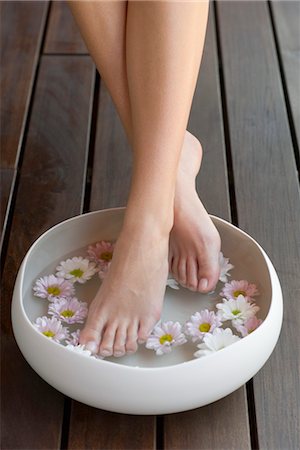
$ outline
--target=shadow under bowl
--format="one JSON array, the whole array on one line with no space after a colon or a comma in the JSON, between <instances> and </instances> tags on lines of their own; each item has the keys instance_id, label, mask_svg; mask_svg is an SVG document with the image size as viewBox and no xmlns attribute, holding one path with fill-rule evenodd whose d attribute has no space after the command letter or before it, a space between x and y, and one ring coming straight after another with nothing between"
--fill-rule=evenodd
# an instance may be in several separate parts
<instances>
[{"instance_id":1,"label":"shadow under bowl","mask_svg":"<svg viewBox=\"0 0 300 450\"><path fill-rule=\"evenodd\" d=\"M72 256L83 256L87 246L100 240L116 240L122 226L125 207L97 211L77 216L60 223L47 231L36 240L27 253L20 267L14 289L12 307L12 321L15 338L22 353L33 369L45 380L59 391L76 400L97 408L128 414L168 414L193 409L213 402L229 394L241 386L257 373L271 355L279 336L282 322L282 292L277 274L268 256L258 243L244 232L224 220L214 216L211 217L221 236L223 253L235 267L231 272L231 279L245 279L257 285L260 294L256 302L260 308L258 315L264 321L255 331L237 342L211 355L195 359L192 354L197 350L196 345L190 342L174 349L170 354L159 357L141 345L137 353L120 358L95 359L70 351L66 347L51 340L36 330L33 324L37 317L47 314L47 301L33 296L32 285L38 277L53 273L60 261ZM205 295L182 288L176 290L166 287L162 319L184 322L195 312L206 308L211 309L221 300L219 293L224 283L219 282L214 293ZM91 281L76 288L76 295L81 299L90 302L101 283L96 275Z\"/></svg>"}]
</instances>

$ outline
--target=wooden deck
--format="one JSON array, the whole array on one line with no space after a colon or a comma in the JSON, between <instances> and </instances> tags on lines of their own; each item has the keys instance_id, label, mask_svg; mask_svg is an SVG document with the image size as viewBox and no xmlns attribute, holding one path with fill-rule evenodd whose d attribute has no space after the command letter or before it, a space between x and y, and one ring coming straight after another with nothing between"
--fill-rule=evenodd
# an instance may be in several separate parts
<instances>
[{"instance_id":1,"label":"wooden deck","mask_svg":"<svg viewBox=\"0 0 300 450\"><path fill-rule=\"evenodd\" d=\"M66 4L58 2L1 1L2 64L1 71L1 187L2 268L3 272L1 333L2 391L2 449L101 449L115 450L148 449L183 450L187 449L218 450L231 449L300 450L299 412L300 246L299 146L300 140L300 36L299 32L300 2L270 2L261 1L212 3L204 56L188 127L203 143L204 161L197 182L198 191L209 211L234 223L257 239L270 256L280 277L284 296L284 321L280 339L271 357L254 379L235 392L214 404L184 413L161 416L134 416L111 413L89 407L64 396L41 379L24 360L13 338L10 316L11 297L16 273L27 250L38 236L56 223L83 212L126 204L131 170L131 157L124 133L110 97L82 41Z\"/></svg>"}]
</instances>

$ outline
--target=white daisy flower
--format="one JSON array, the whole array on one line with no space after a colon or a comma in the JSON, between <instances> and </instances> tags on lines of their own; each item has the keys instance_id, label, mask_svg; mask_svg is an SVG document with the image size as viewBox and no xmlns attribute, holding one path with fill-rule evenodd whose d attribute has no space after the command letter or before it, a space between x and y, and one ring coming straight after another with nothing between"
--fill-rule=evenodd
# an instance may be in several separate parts
<instances>
[{"instance_id":1,"label":"white daisy flower","mask_svg":"<svg viewBox=\"0 0 300 450\"><path fill-rule=\"evenodd\" d=\"M91 356L91 352L89 350L85 349L85 346L83 345L78 345L74 346L74 345L69 344L65 347L69 350L78 353L82 354L89 357Z\"/></svg>"},{"instance_id":2,"label":"white daisy flower","mask_svg":"<svg viewBox=\"0 0 300 450\"><path fill-rule=\"evenodd\" d=\"M224 283L227 282L227 277L230 276L232 276L228 273L228 271L235 267L230 263L229 262L229 258L225 258L222 252L220 252L219 257L220 273L219 280Z\"/></svg>"},{"instance_id":3,"label":"white daisy flower","mask_svg":"<svg viewBox=\"0 0 300 450\"><path fill-rule=\"evenodd\" d=\"M92 353L88 350L86 349L84 345L80 345L80 344L73 346L75 345L68 344L66 347L67 349L76 353L78 353L94 359L102 359L104 358L99 355L92 355Z\"/></svg>"},{"instance_id":4,"label":"white daisy flower","mask_svg":"<svg viewBox=\"0 0 300 450\"><path fill-rule=\"evenodd\" d=\"M239 295L236 299L223 299L223 303L219 303L215 306L219 311L217 313L221 321L225 321L229 320L233 321L233 323L237 324L241 324L250 318L254 316L258 312L260 308L256 305L247 301L243 295Z\"/></svg>"},{"instance_id":5,"label":"white daisy flower","mask_svg":"<svg viewBox=\"0 0 300 450\"><path fill-rule=\"evenodd\" d=\"M178 282L173 278L171 277L169 277L166 282L166 286L167 286L173 289L178 290L180 289Z\"/></svg>"},{"instance_id":6,"label":"white daisy flower","mask_svg":"<svg viewBox=\"0 0 300 450\"><path fill-rule=\"evenodd\" d=\"M220 350L236 342L241 339L241 338L233 334L231 329L227 328L225 330L221 328L216 328L212 333L208 333L203 337L203 343L196 345L200 349L194 353L194 357L200 357L208 355Z\"/></svg>"},{"instance_id":7,"label":"white daisy flower","mask_svg":"<svg viewBox=\"0 0 300 450\"><path fill-rule=\"evenodd\" d=\"M61 262L59 266L57 266L56 271L56 276L61 277L67 279L72 283L76 282L83 283L92 278L92 277L98 270L95 262L92 262L85 258L81 257L74 257Z\"/></svg>"},{"instance_id":8,"label":"white daisy flower","mask_svg":"<svg viewBox=\"0 0 300 450\"><path fill-rule=\"evenodd\" d=\"M52 315L60 320L69 324L78 323L84 323L84 319L86 318L88 311L88 307L86 302L79 301L76 297L65 299L60 299L54 302L49 305L48 314Z\"/></svg>"},{"instance_id":9,"label":"white daisy flower","mask_svg":"<svg viewBox=\"0 0 300 450\"><path fill-rule=\"evenodd\" d=\"M66 298L73 295L75 291L73 284L63 278L58 278L53 275L48 275L50 276L45 276L38 279L35 283L34 288L33 286L34 295L38 297L45 298L52 302L60 298Z\"/></svg>"},{"instance_id":10,"label":"white daisy flower","mask_svg":"<svg viewBox=\"0 0 300 450\"><path fill-rule=\"evenodd\" d=\"M71 335L65 342L70 345L77 346L79 343L80 333L80 329L77 329L75 332L71 333Z\"/></svg>"},{"instance_id":11,"label":"white daisy flower","mask_svg":"<svg viewBox=\"0 0 300 450\"><path fill-rule=\"evenodd\" d=\"M185 327L185 332L187 335L192 337L192 341L195 342L203 339L206 333L212 333L215 328L222 326L222 323L219 317L213 311L205 310L195 313L191 316L190 321L186 322Z\"/></svg>"},{"instance_id":12,"label":"white daisy flower","mask_svg":"<svg viewBox=\"0 0 300 450\"><path fill-rule=\"evenodd\" d=\"M168 321L156 326L147 340L146 344L146 348L155 350L157 355L161 355L171 352L172 348L173 347L181 345L187 342L186 336L182 333L182 327L179 322Z\"/></svg>"},{"instance_id":13,"label":"white daisy flower","mask_svg":"<svg viewBox=\"0 0 300 450\"><path fill-rule=\"evenodd\" d=\"M56 319L55 317L49 318L45 316L36 319L36 321L34 325L37 330L47 337L54 340L54 341L58 342L69 337L69 332L67 328L62 326L61 321Z\"/></svg>"}]
</instances>

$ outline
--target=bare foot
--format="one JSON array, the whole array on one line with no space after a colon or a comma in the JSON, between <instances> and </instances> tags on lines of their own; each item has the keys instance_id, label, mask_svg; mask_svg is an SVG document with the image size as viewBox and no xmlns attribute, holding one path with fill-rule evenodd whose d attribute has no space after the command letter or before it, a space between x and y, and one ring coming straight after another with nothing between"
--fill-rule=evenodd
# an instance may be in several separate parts
<instances>
[{"instance_id":1,"label":"bare foot","mask_svg":"<svg viewBox=\"0 0 300 450\"><path fill-rule=\"evenodd\" d=\"M186 131L181 157L177 179L174 209L174 224L170 234L169 253L169 267L175 279L182 285L194 291L207 292L213 290L218 280L220 271L219 262L219 255L221 243L219 234L199 198L195 188L195 179L200 168L202 156L202 148L200 143L195 136Z\"/></svg>"},{"instance_id":2,"label":"bare foot","mask_svg":"<svg viewBox=\"0 0 300 450\"><path fill-rule=\"evenodd\" d=\"M169 233L163 234L154 232L152 227L149 233L149 227L142 228L133 230L123 229L120 234L115 246L113 259L108 273L90 306L87 320L84 328L80 334L80 344L85 344L88 349L103 356L113 355L118 357L128 353L134 353L137 349L137 341L145 341L160 317L168 272L168 253Z\"/></svg>"}]
</instances>

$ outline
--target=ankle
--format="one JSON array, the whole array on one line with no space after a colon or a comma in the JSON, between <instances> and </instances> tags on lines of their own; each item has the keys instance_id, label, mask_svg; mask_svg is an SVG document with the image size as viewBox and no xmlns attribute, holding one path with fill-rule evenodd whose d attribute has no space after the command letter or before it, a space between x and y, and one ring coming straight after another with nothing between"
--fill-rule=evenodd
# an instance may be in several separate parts
<instances>
[{"instance_id":1,"label":"ankle","mask_svg":"<svg viewBox=\"0 0 300 450\"><path fill-rule=\"evenodd\" d=\"M163 238L168 238L174 223L174 218L173 207L170 214L165 213L162 211L157 212L147 211L136 211L132 214L131 210L127 209L126 210L122 231L129 233L134 236L145 236L150 235Z\"/></svg>"}]
</instances>

